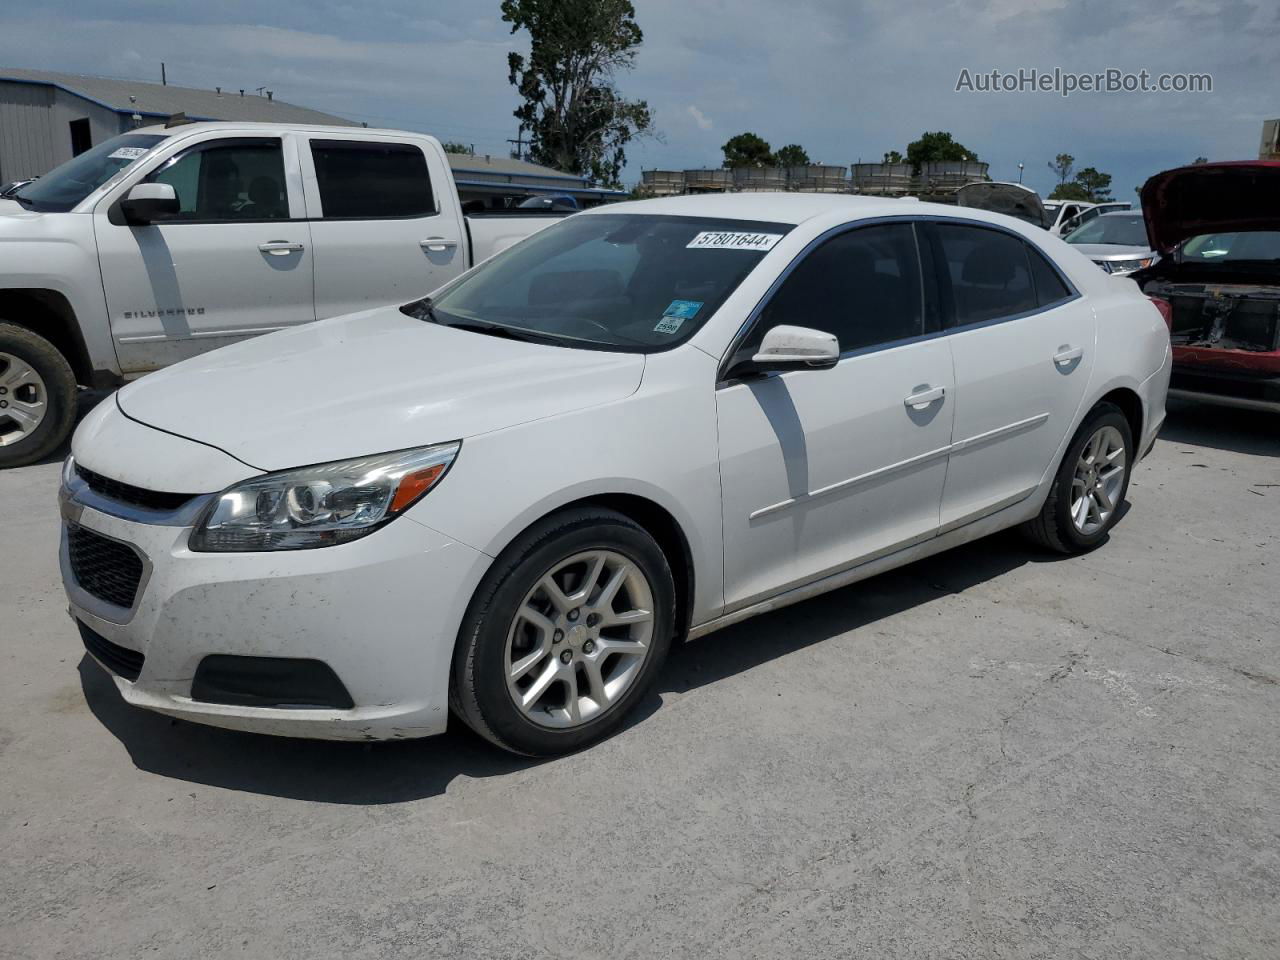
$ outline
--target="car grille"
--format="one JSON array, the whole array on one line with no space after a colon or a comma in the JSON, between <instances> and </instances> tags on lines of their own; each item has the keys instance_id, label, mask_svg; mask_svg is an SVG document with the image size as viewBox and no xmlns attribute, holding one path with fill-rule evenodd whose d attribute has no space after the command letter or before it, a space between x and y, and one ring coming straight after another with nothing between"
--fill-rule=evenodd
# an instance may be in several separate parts
<instances>
[{"instance_id":1,"label":"car grille","mask_svg":"<svg viewBox=\"0 0 1280 960\"><path fill-rule=\"evenodd\" d=\"M76 464L76 474L95 492L109 499L131 505L159 511L173 511L184 505L196 496L195 494L174 493L154 491L132 485L109 478Z\"/></svg>"},{"instance_id":2,"label":"car grille","mask_svg":"<svg viewBox=\"0 0 1280 960\"><path fill-rule=\"evenodd\" d=\"M128 545L105 537L78 525L68 525L68 553L71 570L77 583L87 592L101 600L119 607L129 608L133 606L143 573L143 564L139 555Z\"/></svg>"},{"instance_id":3,"label":"car grille","mask_svg":"<svg viewBox=\"0 0 1280 960\"><path fill-rule=\"evenodd\" d=\"M91 656L110 671L132 682L137 680L141 672L145 659L144 655L125 648L113 643L91 629L78 619L77 624L84 646Z\"/></svg>"}]
</instances>

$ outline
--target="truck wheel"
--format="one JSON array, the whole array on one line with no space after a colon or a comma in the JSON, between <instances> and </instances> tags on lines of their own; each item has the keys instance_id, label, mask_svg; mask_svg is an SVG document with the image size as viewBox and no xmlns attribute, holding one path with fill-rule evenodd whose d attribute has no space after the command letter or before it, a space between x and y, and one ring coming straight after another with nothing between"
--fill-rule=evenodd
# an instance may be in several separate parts
<instances>
[{"instance_id":1,"label":"truck wheel","mask_svg":"<svg viewBox=\"0 0 1280 960\"><path fill-rule=\"evenodd\" d=\"M0 468L21 466L37 461L59 446L66 438L74 425L77 397L75 376L67 360L53 344L29 330L10 323L0 322Z\"/></svg>"}]
</instances>

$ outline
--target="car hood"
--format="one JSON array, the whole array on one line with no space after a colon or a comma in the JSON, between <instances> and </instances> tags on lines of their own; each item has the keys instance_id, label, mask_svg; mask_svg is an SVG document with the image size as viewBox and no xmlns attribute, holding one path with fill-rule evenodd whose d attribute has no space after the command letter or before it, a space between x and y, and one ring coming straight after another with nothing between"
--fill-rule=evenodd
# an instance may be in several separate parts
<instances>
[{"instance_id":1,"label":"car hood","mask_svg":"<svg viewBox=\"0 0 1280 960\"><path fill-rule=\"evenodd\" d=\"M1111 244L1100 244L1074 243L1069 245L1075 250L1092 259L1115 259L1119 260L1140 259L1153 256L1153 251L1145 246L1138 246Z\"/></svg>"},{"instance_id":2,"label":"car hood","mask_svg":"<svg viewBox=\"0 0 1280 960\"><path fill-rule=\"evenodd\" d=\"M224 348L148 375L118 392L119 409L136 421L216 447L257 469L274 470L456 440L624 398L638 389L645 363L644 356L518 342L445 327L411 318L392 307L310 324Z\"/></svg>"},{"instance_id":3,"label":"car hood","mask_svg":"<svg viewBox=\"0 0 1280 960\"><path fill-rule=\"evenodd\" d=\"M1039 196L1035 191L1019 184L995 182L975 181L957 189L956 200L958 205L1009 215L1042 228L1047 228L1051 222Z\"/></svg>"},{"instance_id":4,"label":"car hood","mask_svg":"<svg viewBox=\"0 0 1280 960\"><path fill-rule=\"evenodd\" d=\"M1245 161L1194 165L1168 170L1151 177L1141 189L1142 207L1152 248L1165 254L1190 237L1210 233L1268 230L1280 230L1280 161Z\"/></svg>"}]
</instances>

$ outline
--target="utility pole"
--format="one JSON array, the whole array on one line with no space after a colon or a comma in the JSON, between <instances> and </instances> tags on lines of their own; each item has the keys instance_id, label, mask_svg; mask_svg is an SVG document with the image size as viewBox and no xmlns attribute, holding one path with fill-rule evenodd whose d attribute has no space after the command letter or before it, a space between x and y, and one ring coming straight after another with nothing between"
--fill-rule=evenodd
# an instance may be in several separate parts
<instances>
[{"instance_id":1,"label":"utility pole","mask_svg":"<svg viewBox=\"0 0 1280 960\"><path fill-rule=\"evenodd\" d=\"M515 145L515 159L524 160L523 153L523 149L525 142L523 136L525 126L521 125L516 139L509 139L505 142Z\"/></svg>"},{"instance_id":2,"label":"utility pole","mask_svg":"<svg viewBox=\"0 0 1280 960\"><path fill-rule=\"evenodd\" d=\"M164 62L161 62L161 73L162 85L167 85L166 67Z\"/></svg>"}]
</instances>

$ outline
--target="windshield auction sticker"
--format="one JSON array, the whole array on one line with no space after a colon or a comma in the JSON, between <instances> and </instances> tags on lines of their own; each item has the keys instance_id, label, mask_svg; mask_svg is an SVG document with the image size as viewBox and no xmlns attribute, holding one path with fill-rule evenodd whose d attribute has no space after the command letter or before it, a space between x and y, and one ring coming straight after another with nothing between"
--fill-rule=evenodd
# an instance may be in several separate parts
<instances>
[{"instance_id":1,"label":"windshield auction sticker","mask_svg":"<svg viewBox=\"0 0 1280 960\"><path fill-rule=\"evenodd\" d=\"M148 148L138 147L126 147L119 147L109 155L109 159L121 159L133 161L138 159L148 152Z\"/></svg>"},{"instance_id":2,"label":"windshield auction sticker","mask_svg":"<svg viewBox=\"0 0 1280 960\"><path fill-rule=\"evenodd\" d=\"M697 234L687 245L686 249L741 249L759 251L768 251L784 236L777 234L742 232L704 231Z\"/></svg>"},{"instance_id":3,"label":"windshield auction sticker","mask_svg":"<svg viewBox=\"0 0 1280 960\"><path fill-rule=\"evenodd\" d=\"M673 334L677 332L685 321L694 317L703 305L703 301L679 300L673 300L664 312L663 316L654 329L656 333Z\"/></svg>"}]
</instances>

